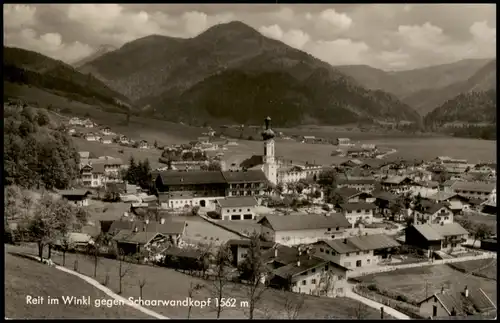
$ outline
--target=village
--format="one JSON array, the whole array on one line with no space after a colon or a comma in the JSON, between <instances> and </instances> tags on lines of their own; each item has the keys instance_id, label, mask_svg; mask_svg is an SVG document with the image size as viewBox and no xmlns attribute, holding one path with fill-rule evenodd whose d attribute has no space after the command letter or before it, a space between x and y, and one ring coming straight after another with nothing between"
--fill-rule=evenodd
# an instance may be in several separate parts
<instances>
[{"instance_id":1,"label":"village","mask_svg":"<svg viewBox=\"0 0 500 323\"><path fill-rule=\"evenodd\" d=\"M219 135L210 127L197 141L166 146L141 140L136 141L90 120L73 117L65 125L69 135L105 145L112 144L146 150L155 149L162 153L159 162L165 165L148 171L147 180L131 183L129 171L134 162L111 156L97 156L87 151L80 151L80 177L73 189L56 191L58 195L92 214L89 221L81 230L69 234L70 246L54 243L54 250L78 253L84 252L104 235L108 237L108 243L99 251L102 256L129 259L142 263L172 268L195 275L217 275L217 263L206 251L216 255L221 246L227 247L231 255L229 263L231 279L243 284L242 267L253 259L256 247L265 268L259 275L259 281L272 289L332 298L347 297L398 318L477 317L496 313L496 303L478 286L444 286L437 286L439 290L421 299L411 301L412 306L403 307L398 300L385 296L381 299L362 288L363 277L404 269L488 259L496 262L496 164L472 164L465 160L439 156L432 160L385 160L380 149L373 145L355 145L347 138L337 138L337 153L350 158L346 161L333 165L300 164L275 155L276 135L271 126L271 118L265 118L262 134L263 153L228 163L226 157L239 142ZM494 218L495 228L473 220L478 218Z\"/></svg>"}]
</instances>

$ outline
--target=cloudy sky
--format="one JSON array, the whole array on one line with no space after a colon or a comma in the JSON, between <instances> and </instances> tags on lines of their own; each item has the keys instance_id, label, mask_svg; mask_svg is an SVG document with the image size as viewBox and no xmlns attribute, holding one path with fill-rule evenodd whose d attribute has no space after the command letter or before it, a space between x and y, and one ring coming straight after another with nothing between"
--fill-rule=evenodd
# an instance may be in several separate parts
<instances>
[{"instance_id":1,"label":"cloudy sky","mask_svg":"<svg viewBox=\"0 0 500 323\"><path fill-rule=\"evenodd\" d=\"M265 35L282 41L293 47L303 50L333 65L364 64L387 70L408 69L455 61L466 58L483 58L496 57L496 4L375 4L287 5L234 5L104 4L59 4L13 5L4 5L4 45L25 48L68 62L73 62L90 54L102 45L120 46L129 41L152 34L156 34L180 37L193 37L215 24L239 20L253 27Z\"/></svg>"}]
</instances>

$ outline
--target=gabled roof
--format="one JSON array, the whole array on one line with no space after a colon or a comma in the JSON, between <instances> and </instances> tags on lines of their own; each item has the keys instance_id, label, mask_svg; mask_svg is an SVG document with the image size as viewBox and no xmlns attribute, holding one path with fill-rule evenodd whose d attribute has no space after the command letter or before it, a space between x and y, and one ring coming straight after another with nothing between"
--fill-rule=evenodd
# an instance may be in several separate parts
<instances>
[{"instance_id":1,"label":"gabled roof","mask_svg":"<svg viewBox=\"0 0 500 323\"><path fill-rule=\"evenodd\" d=\"M256 182L264 182L268 181L264 173L260 170L248 170L244 171L238 171L234 172L230 171L226 171L222 172L222 174L226 181L231 184L232 183Z\"/></svg>"},{"instance_id":2,"label":"gabled roof","mask_svg":"<svg viewBox=\"0 0 500 323\"><path fill-rule=\"evenodd\" d=\"M190 171L186 172L170 171L163 171L158 175L164 185L199 184L210 184L227 183L224 177L220 171Z\"/></svg>"},{"instance_id":3,"label":"gabled roof","mask_svg":"<svg viewBox=\"0 0 500 323\"><path fill-rule=\"evenodd\" d=\"M227 198L217 200L217 201L221 207L254 207L259 204L258 203L255 197L251 196L244 196L240 197L225 197Z\"/></svg>"},{"instance_id":4,"label":"gabled roof","mask_svg":"<svg viewBox=\"0 0 500 323\"><path fill-rule=\"evenodd\" d=\"M135 232L128 230L121 230L111 239L118 242L132 243L137 244L145 244L147 243L157 236L163 234L156 232L145 232L141 231Z\"/></svg>"},{"instance_id":5,"label":"gabled roof","mask_svg":"<svg viewBox=\"0 0 500 323\"><path fill-rule=\"evenodd\" d=\"M346 188L339 188L334 190L334 193L339 195L344 198L351 198L360 194L361 194L361 192L353 188L349 188L345 187Z\"/></svg>"},{"instance_id":6,"label":"gabled roof","mask_svg":"<svg viewBox=\"0 0 500 323\"><path fill-rule=\"evenodd\" d=\"M398 242L392 238L384 234L375 234L371 235L356 236L343 239L340 239L321 241L340 254L343 254L353 252L375 250L389 248L394 248L400 246Z\"/></svg>"},{"instance_id":7,"label":"gabled roof","mask_svg":"<svg viewBox=\"0 0 500 323\"><path fill-rule=\"evenodd\" d=\"M333 213L328 216L316 214L298 215L268 215L258 221L261 223L268 221L274 231L300 230L332 228L341 227L350 227L351 225L344 215L337 213Z\"/></svg>"},{"instance_id":8,"label":"gabled roof","mask_svg":"<svg viewBox=\"0 0 500 323\"><path fill-rule=\"evenodd\" d=\"M75 189L73 190L62 190L58 191L59 194L64 197L67 196L78 196L82 197L93 194L88 190L84 189Z\"/></svg>"},{"instance_id":9,"label":"gabled roof","mask_svg":"<svg viewBox=\"0 0 500 323\"><path fill-rule=\"evenodd\" d=\"M251 243L251 240L249 239L230 239L232 240L228 240L227 243L228 245L232 245L245 247L249 247ZM274 242L264 241L260 241L260 244L262 248L272 248L275 244Z\"/></svg>"},{"instance_id":10,"label":"gabled roof","mask_svg":"<svg viewBox=\"0 0 500 323\"><path fill-rule=\"evenodd\" d=\"M428 204L425 206L424 207L424 212L427 214L434 214L443 208L449 208L446 204L442 203L431 203L433 204Z\"/></svg>"},{"instance_id":11,"label":"gabled roof","mask_svg":"<svg viewBox=\"0 0 500 323\"><path fill-rule=\"evenodd\" d=\"M186 221L171 221L163 223L163 224L153 221L147 224L147 225L141 221L113 221L110 227L109 231L126 230L133 231L136 227L138 232L143 232L145 228L147 232L158 232L167 235L179 235L183 233L186 225Z\"/></svg>"},{"instance_id":12,"label":"gabled roof","mask_svg":"<svg viewBox=\"0 0 500 323\"><path fill-rule=\"evenodd\" d=\"M344 178L338 180L338 184L358 184L362 185L364 184L366 185L375 184L375 179L371 178Z\"/></svg>"},{"instance_id":13,"label":"gabled roof","mask_svg":"<svg viewBox=\"0 0 500 323\"><path fill-rule=\"evenodd\" d=\"M340 204L340 208L343 210L349 211L360 210L371 210L376 209L376 206L374 204L370 203L360 202L356 202L358 203L352 203Z\"/></svg>"},{"instance_id":14,"label":"gabled roof","mask_svg":"<svg viewBox=\"0 0 500 323\"><path fill-rule=\"evenodd\" d=\"M491 193L496 187L497 186L493 183L471 182L457 182L451 186L455 190L462 190L469 191L482 192Z\"/></svg>"},{"instance_id":15,"label":"gabled roof","mask_svg":"<svg viewBox=\"0 0 500 323\"><path fill-rule=\"evenodd\" d=\"M273 272L274 275L284 278L292 277L300 274L311 269L328 264L333 264L335 263L320 258L314 257L309 257L311 258L303 257L305 258L300 260L300 265L298 266L297 262L292 262L282 267L277 268ZM339 265L336 266L343 268L346 272L347 269Z\"/></svg>"},{"instance_id":16,"label":"gabled roof","mask_svg":"<svg viewBox=\"0 0 500 323\"><path fill-rule=\"evenodd\" d=\"M375 198L381 200L390 201L388 202L396 201L398 198L398 196L389 192L383 191L378 191L372 193Z\"/></svg>"},{"instance_id":17,"label":"gabled roof","mask_svg":"<svg viewBox=\"0 0 500 323\"><path fill-rule=\"evenodd\" d=\"M382 183L385 184L385 183L390 184L399 184L406 180L412 181L406 176L392 176L382 180Z\"/></svg>"},{"instance_id":18,"label":"gabled roof","mask_svg":"<svg viewBox=\"0 0 500 323\"><path fill-rule=\"evenodd\" d=\"M473 312L482 313L487 313L496 309L494 302L487 296L481 288L468 288L468 296L466 297L464 292L453 292L449 291L437 293L419 302L419 305L435 297L451 317L453 311L455 311L455 315L470 317L471 312L466 313L465 309L469 309Z\"/></svg>"},{"instance_id":19,"label":"gabled roof","mask_svg":"<svg viewBox=\"0 0 500 323\"><path fill-rule=\"evenodd\" d=\"M441 225L439 224L428 224L414 225L413 227L423 236L429 241L436 241L444 239L447 236L460 235L464 235L469 233L464 228L454 221L453 223L449 223Z\"/></svg>"}]
</instances>

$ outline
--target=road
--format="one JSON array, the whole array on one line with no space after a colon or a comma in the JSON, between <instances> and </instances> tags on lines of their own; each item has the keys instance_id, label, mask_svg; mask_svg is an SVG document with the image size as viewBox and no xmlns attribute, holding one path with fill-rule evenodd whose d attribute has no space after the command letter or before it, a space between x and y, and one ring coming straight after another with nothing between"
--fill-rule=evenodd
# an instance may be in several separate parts
<instances>
[{"instance_id":1,"label":"road","mask_svg":"<svg viewBox=\"0 0 500 323\"><path fill-rule=\"evenodd\" d=\"M392 149L392 150L382 155L379 155L375 157L378 159L382 159L389 155L396 153L397 151L396 149Z\"/></svg>"},{"instance_id":2,"label":"road","mask_svg":"<svg viewBox=\"0 0 500 323\"><path fill-rule=\"evenodd\" d=\"M379 311L382 307L384 309L384 313L388 314L397 319L401 319L405 320L412 319L407 315L402 313L392 308L377 302L369 299L353 292L351 287L351 290L347 290L346 293L346 297L347 297L360 302L370 307Z\"/></svg>"}]
</instances>

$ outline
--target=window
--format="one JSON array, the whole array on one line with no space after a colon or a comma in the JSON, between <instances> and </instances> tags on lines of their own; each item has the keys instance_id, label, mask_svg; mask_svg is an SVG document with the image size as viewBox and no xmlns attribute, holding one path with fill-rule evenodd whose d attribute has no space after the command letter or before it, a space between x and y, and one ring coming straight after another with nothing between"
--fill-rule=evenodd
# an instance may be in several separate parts
<instances>
[{"instance_id":1,"label":"window","mask_svg":"<svg viewBox=\"0 0 500 323\"><path fill-rule=\"evenodd\" d=\"M302 283L302 285L306 285L306 280L303 280Z\"/></svg>"},{"instance_id":2,"label":"window","mask_svg":"<svg viewBox=\"0 0 500 323\"><path fill-rule=\"evenodd\" d=\"M332 228L328 228L327 232L328 230L330 233L331 229Z\"/></svg>"},{"instance_id":3,"label":"window","mask_svg":"<svg viewBox=\"0 0 500 323\"><path fill-rule=\"evenodd\" d=\"M331 235L331 238L334 239L335 237L335 235Z\"/></svg>"},{"instance_id":4,"label":"window","mask_svg":"<svg viewBox=\"0 0 500 323\"><path fill-rule=\"evenodd\" d=\"M362 261L361 260L357 260L356 263L356 267L361 267L362 265Z\"/></svg>"},{"instance_id":5,"label":"window","mask_svg":"<svg viewBox=\"0 0 500 323\"><path fill-rule=\"evenodd\" d=\"M356 255L360 255L360 252L356 252Z\"/></svg>"},{"instance_id":6,"label":"window","mask_svg":"<svg viewBox=\"0 0 500 323\"><path fill-rule=\"evenodd\" d=\"M339 231L340 228L338 227L336 227L336 231Z\"/></svg>"},{"instance_id":7,"label":"window","mask_svg":"<svg viewBox=\"0 0 500 323\"><path fill-rule=\"evenodd\" d=\"M310 271L313 273L315 273L316 269L314 268Z\"/></svg>"},{"instance_id":8,"label":"window","mask_svg":"<svg viewBox=\"0 0 500 323\"><path fill-rule=\"evenodd\" d=\"M447 245L447 243L443 243L443 248L447 248L448 243Z\"/></svg>"},{"instance_id":9,"label":"window","mask_svg":"<svg viewBox=\"0 0 500 323\"><path fill-rule=\"evenodd\" d=\"M330 254L330 251L328 250L326 250L326 254Z\"/></svg>"},{"instance_id":10,"label":"window","mask_svg":"<svg viewBox=\"0 0 500 323\"><path fill-rule=\"evenodd\" d=\"M325 270L328 270L329 268L329 266L327 264L325 267Z\"/></svg>"},{"instance_id":11,"label":"window","mask_svg":"<svg viewBox=\"0 0 500 323\"><path fill-rule=\"evenodd\" d=\"M338 288L336 289L337 293L343 293L343 288Z\"/></svg>"},{"instance_id":12,"label":"window","mask_svg":"<svg viewBox=\"0 0 500 323\"><path fill-rule=\"evenodd\" d=\"M370 264L370 259L367 259L367 264Z\"/></svg>"},{"instance_id":13,"label":"window","mask_svg":"<svg viewBox=\"0 0 500 323\"><path fill-rule=\"evenodd\" d=\"M247 220L251 220L253 218L252 215L253 214L244 214L244 219Z\"/></svg>"},{"instance_id":14,"label":"window","mask_svg":"<svg viewBox=\"0 0 500 323\"><path fill-rule=\"evenodd\" d=\"M320 252L324 252L324 249L322 248L320 248Z\"/></svg>"},{"instance_id":15,"label":"window","mask_svg":"<svg viewBox=\"0 0 500 323\"><path fill-rule=\"evenodd\" d=\"M365 251L365 254L369 254L369 251Z\"/></svg>"},{"instance_id":16,"label":"window","mask_svg":"<svg viewBox=\"0 0 500 323\"><path fill-rule=\"evenodd\" d=\"M350 253L346 253L347 258L349 255L350 257Z\"/></svg>"},{"instance_id":17,"label":"window","mask_svg":"<svg viewBox=\"0 0 500 323\"><path fill-rule=\"evenodd\" d=\"M311 282L311 284L316 284L316 279L312 279Z\"/></svg>"},{"instance_id":18,"label":"window","mask_svg":"<svg viewBox=\"0 0 500 323\"><path fill-rule=\"evenodd\" d=\"M250 209L247 209L248 212L250 212Z\"/></svg>"},{"instance_id":19,"label":"window","mask_svg":"<svg viewBox=\"0 0 500 323\"><path fill-rule=\"evenodd\" d=\"M239 212L242 212L242 209L239 209Z\"/></svg>"},{"instance_id":20,"label":"window","mask_svg":"<svg viewBox=\"0 0 500 323\"><path fill-rule=\"evenodd\" d=\"M236 212L236 209L233 209L233 212Z\"/></svg>"}]
</instances>

